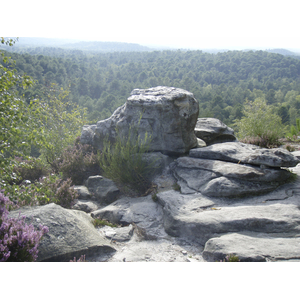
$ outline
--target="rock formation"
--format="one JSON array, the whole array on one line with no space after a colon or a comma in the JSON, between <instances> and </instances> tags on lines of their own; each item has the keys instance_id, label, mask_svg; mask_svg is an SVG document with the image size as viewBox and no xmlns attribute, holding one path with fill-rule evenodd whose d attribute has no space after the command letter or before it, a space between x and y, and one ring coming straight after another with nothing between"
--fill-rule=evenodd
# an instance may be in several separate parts
<instances>
[{"instance_id":1,"label":"rock formation","mask_svg":"<svg viewBox=\"0 0 300 300\"><path fill-rule=\"evenodd\" d=\"M129 127L137 128L138 134L143 138L147 132L151 137L151 143L148 151L158 151L167 154L173 154L178 155L186 153L192 148L197 146L197 139L195 135L194 130L197 120L199 108L198 102L190 92L178 88L158 86L158 87L147 89L136 89L131 92L131 96L127 100L125 104L117 109L110 118L99 122L95 125L88 126L84 126L81 136L81 142L93 145L99 149L102 149L104 139L107 137L112 144L117 136L116 129L123 138L128 136Z\"/></svg>"},{"instance_id":2,"label":"rock formation","mask_svg":"<svg viewBox=\"0 0 300 300\"><path fill-rule=\"evenodd\" d=\"M143 157L147 161L155 160L158 168L152 179L157 188L152 194L134 198L123 195L112 181L99 175L89 177L84 186L75 187L80 196L72 210L62 208L54 204L32 208L24 208L10 213L15 217L20 212L27 215L27 221L47 225L50 230L40 245L39 261L66 261L84 254L89 261L221 261L229 254L236 254L241 261L263 261L300 260L300 216L299 179L290 180L293 172L300 176L299 153L292 154L282 148L266 149L237 142L231 129L218 120L211 118L198 119L198 105L192 94L181 89L165 87L157 87L145 90L134 90L124 105L116 110L110 118L93 125L84 127L81 137L82 143L89 143L101 149L104 136L108 136L111 142L115 140L117 127L121 135L126 135L130 126L139 125L138 132L142 137L148 131L152 136L151 152ZM93 218L104 219L119 226L114 228L107 226L97 229L92 226Z\"/></svg>"}]
</instances>

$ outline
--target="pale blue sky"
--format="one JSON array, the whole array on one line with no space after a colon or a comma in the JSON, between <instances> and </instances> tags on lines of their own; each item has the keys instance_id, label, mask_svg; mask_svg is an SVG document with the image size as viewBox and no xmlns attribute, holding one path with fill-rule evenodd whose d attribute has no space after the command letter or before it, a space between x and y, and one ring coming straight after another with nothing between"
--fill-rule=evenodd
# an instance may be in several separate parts
<instances>
[{"instance_id":1,"label":"pale blue sky","mask_svg":"<svg viewBox=\"0 0 300 300\"><path fill-rule=\"evenodd\" d=\"M213 48L239 49L254 48L275 48L300 49L300 40L298 6L295 0L275 1L254 0L250 1L218 0L197 1L193 0L177 1L154 0L148 1L134 0L76 1L54 0L50 1L30 0L15 0L1 5L0 34L4 36L70 38L106 41L133 42L147 45L151 44L182 48L198 48L202 49Z\"/></svg>"}]
</instances>

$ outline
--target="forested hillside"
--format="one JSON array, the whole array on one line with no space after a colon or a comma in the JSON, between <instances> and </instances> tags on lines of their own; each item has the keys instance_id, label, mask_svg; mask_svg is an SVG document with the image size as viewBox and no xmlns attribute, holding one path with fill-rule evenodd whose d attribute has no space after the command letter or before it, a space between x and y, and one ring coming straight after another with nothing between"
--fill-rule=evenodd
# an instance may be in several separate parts
<instances>
[{"instance_id":1,"label":"forested hillside","mask_svg":"<svg viewBox=\"0 0 300 300\"><path fill-rule=\"evenodd\" d=\"M162 85L178 87L193 92L200 105L200 117L215 117L230 125L237 119L241 118L244 103L246 99L252 101L258 98L265 98L267 102L282 119L283 124L290 125L295 124L296 118L300 116L300 60L295 57L286 56L265 51L231 51L215 54L205 53L201 51L163 51L139 52L89 53L77 50L66 50L55 48L37 48L29 54L12 53L8 54L16 61L17 72L29 74L38 83L25 92L26 99L38 98L42 92L44 86L50 86L52 82L70 90L69 99L88 109L88 118L90 123L109 117L116 108L124 103L134 88L147 88Z\"/></svg>"}]
</instances>

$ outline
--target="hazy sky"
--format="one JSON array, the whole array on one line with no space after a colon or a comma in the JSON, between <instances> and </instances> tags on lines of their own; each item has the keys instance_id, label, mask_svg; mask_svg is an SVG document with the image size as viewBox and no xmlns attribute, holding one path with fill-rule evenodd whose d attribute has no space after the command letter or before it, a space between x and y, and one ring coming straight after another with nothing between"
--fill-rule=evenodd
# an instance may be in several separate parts
<instances>
[{"instance_id":1,"label":"hazy sky","mask_svg":"<svg viewBox=\"0 0 300 300\"><path fill-rule=\"evenodd\" d=\"M92 40L130 42L144 44L151 44L182 48L232 48L236 49L255 48L273 48L300 49L300 38L298 5L295 0L275 1L253 0L249 1L223 0L192 1L188 0L180 1L150 0L98 0L71 1L59 0L44 1L36 0L16 0L1 4L1 16L0 20L1 36L69 38Z\"/></svg>"}]
</instances>

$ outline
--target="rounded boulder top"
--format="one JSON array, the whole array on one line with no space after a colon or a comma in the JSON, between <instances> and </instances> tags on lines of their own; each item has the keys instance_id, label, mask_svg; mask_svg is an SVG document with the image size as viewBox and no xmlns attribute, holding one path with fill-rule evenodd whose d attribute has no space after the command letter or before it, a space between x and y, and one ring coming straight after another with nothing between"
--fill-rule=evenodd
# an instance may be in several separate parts
<instances>
[{"instance_id":1,"label":"rounded boulder top","mask_svg":"<svg viewBox=\"0 0 300 300\"><path fill-rule=\"evenodd\" d=\"M130 96L127 101L132 103L135 102L149 102L152 106L155 102L160 103L167 101L173 101L184 98L193 98L194 100L194 95L190 92L180 88L171 87L163 86L156 86L158 87L154 87L147 89L135 89L132 91Z\"/></svg>"}]
</instances>

